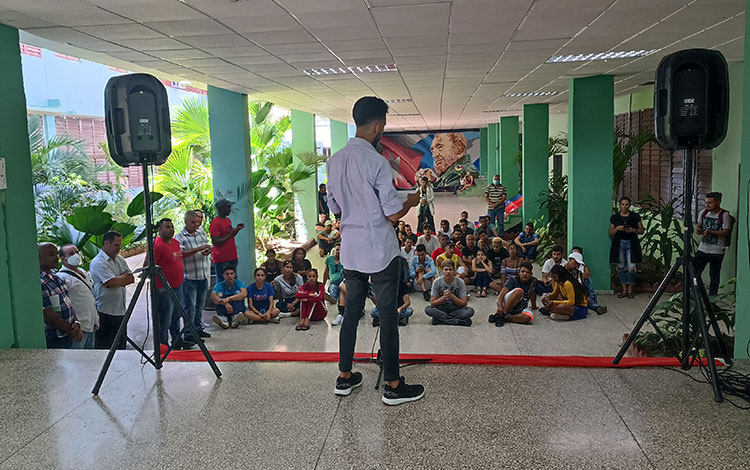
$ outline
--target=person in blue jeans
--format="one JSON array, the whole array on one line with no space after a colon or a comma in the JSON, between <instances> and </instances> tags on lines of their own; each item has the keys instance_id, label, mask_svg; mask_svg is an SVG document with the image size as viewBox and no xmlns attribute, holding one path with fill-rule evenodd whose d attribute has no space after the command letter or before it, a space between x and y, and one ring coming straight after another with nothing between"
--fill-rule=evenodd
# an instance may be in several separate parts
<instances>
[{"instance_id":1,"label":"person in blue jeans","mask_svg":"<svg viewBox=\"0 0 750 470\"><path fill-rule=\"evenodd\" d=\"M211 262L211 248L206 233L201 227L202 215L195 211L187 211L184 216L184 229L174 236L180 244L185 274L182 287L183 291L185 311L189 318L193 318L193 325L201 338L210 338L210 334L204 331L202 320L202 314L209 285ZM187 340L194 340L189 330L182 336Z\"/></svg>"},{"instance_id":2,"label":"person in blue jeans","mask_svg":"<svg viewBox=\"0 0 750 470\"><path fill-rule=\"evenodd\" d=\"M504 221L505 203L507 198L506 189L500 182L500 176L495 174L492 184L486 188L484 197L488 205L488 214L490 225L495 231L495 236L502 237L504 233Z\"/></svg>"},{"instance_id":3,"label":"person in blue jeans","mask_svg":"<svg viewBox=\"0 0 750 470\"><path fill-rule=\"evenodd\" d=\"M216 284L211 294L211 300L216 306L216 313L213 317L213 321L223 329L236 328L240 325L248 323L244 314L245 310L245 300L247 296L247 291L246 287L242 281L237 279L235 269L231 267L226 267L222 273L223 281Z\"/></svg>"},{"instance_id":4,"label":"person in blue jeans","mask_svg":"<svg viewBox=\"0 0 750 470\"><path fill-rule=\"evenodd\" d=\"M525 226L524 231L519 234L515 239L515 243L518 247L518 257L530 260L536 259L537 253L537 246L539 243L539 237L534 230L534 225L532 222L528 222Z\"/></svg>"},{"instance_id":5,"label":"person in blue jeans","mask_svg":"<svg viewBox=\"0 0 750 470\"><path fill-rule=\"evenodd\" d=\"M617 298L634 298L633 289L636 273L636 265L642 261L642 252L638 236L643 234L645 230L640 215L630 210L631 202L629 196L622 196L619 202L620 211L612 215L610 219L609 234L612 239L610 250L610 263L616 263L622 289Z\"/></svg>"}]
</instances>

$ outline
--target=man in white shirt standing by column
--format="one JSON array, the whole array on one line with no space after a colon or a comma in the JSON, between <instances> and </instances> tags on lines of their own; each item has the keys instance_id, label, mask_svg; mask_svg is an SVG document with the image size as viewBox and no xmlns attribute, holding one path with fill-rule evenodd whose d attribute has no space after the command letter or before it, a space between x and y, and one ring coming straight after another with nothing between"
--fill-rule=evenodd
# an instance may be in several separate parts
<instances>
[{"instance_id":1,"label":"man in white shirt standing by column","mask_svg":"<svg viewBox=\"0 0 750 470\"><path fill-rule=\"evenodd\" d=\"M357 129L355 137L349 140L345 147L330 157L327 163L329 208L341 222L342 241L340 258L343 265L347 291L345 313L339 340L339 374L334 391L336 395L345 396L362 384L362 373L352 371L358 321L366 299L370 278L373 291L377 299L381 324L380 339L385 385L382 401L391 406L421 399L424 395L424 387L420 385L407 385L399 373L399 340L397 322L397 311L400 270L400 249L393 225L419 203L419 193L412 193L402 204L393 185L391 168L386 159L375 150L383 134L388 106L383 100L375 97L362 97L353 106L353 116Z\"/></svg>"},{"instance_id":2,"label":"man in white shirt standing by column","mask_svg":"<svg viewBox=\"0 0 750 470\"><path fill-rule=\"evenodd\" d=\"M83 334L82 340L72 342L72 349L95 349L95 332L99 327L99 318L93 291L93 281L90 274L79 266L82 260L78 249L75 245L69 244L63 246L58 252L64 266L56 273L65 283L68 289L68 295L71 301Z\"/></svg>"}]
</instances>

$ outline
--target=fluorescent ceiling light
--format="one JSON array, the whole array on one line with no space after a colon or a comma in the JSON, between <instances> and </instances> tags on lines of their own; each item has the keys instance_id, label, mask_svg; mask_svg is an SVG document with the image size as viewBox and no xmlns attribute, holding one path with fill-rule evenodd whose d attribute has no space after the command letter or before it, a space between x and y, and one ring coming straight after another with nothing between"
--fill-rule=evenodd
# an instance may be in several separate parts
<instances>
[{"instance_id":1,"label":"fluorescent ceiling light","mask_svg":"<svg viewBox=\"0 0 750 470\"><path fill-rule=\"evenodd\" d=\"M551 63L580 62L599 60L622 59L648 56L658 51L658 49L653 49L651 50L612 51L608 52L554 56L550 57L546 62Z\"/></svg>"},{"instance_id":2,"label":"fluorescent ceiling light","mask_svg":"<svg viewBox=\"0 0 750 470\"><path fill-rule=\"evenodd\" d=\"M511 93L507 93L500 96L506 98L530 97L549 96L553 96L558 94L560 92L554 91L550 91L546 92L533 92Z\"/></svg>"},{"instance_id":3,"label":"fluorescent ceiling light","mask_svg":"<svg viewBox=\"0 0 750 470\"><path fill-rule=\"evenodd\" d=\"M410 98L401 98L397 99L389 99L383 100L387 103L403 103L412 102L412 99Z\"/></svg>"},{"instance_id":4,"label":"fluorescent ceiling light","mask_svg":"<svg viewBox=\"0 0 750 470\"><path fill-rule=\"evenodd\" d=\"M383 65L370 65L360 66L342 67L320 68L302 70L306 74L312 76L338 75L349 74L387 72L396 72L398 69L395 64L387 64Z\"/></svg>"}]
</instances>

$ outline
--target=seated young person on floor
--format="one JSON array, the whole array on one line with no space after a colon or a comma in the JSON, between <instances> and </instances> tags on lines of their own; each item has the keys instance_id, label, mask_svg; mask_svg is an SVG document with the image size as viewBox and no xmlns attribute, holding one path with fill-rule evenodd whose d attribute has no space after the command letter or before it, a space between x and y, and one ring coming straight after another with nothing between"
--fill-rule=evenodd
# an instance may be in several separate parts
<instances>
[{"instance_id":1,"label":"seated young person on floor","mask_svg":"<svg viewBox=\"0 0 750 470\"><path fill-rule=\"evenodd\" d=\"M554 289L552 293L544 296L542 300L544 308L539 310L541 314L549 314L551 319L560 321L577 320L585 318L589 309L587 307L588 301L584 288L569 272L563 265L556 265L551 269L550 274L554 283Z\"/></svg>"},{"instance_id":2,"label":"seated young person on floor","mask_svg":"<svg viewBox=\"0 0 750 470\"><path fill-rule=\"evenodd\" d=\"M414 290L423 292L423 297L427 302L430 298L430 294L433 281L435 279L437 272L436 266L432 258L428 256L424 245L420 244L416 248L416 256L411 261L409 267L409 271L411 283Z\"/></svg>"},{"instance_id":3,"label":"seated young person on floor","mask_svg":"<svg viewBox=\"0 0 750 470\"><path fill-rule=\"evenodd\" d=\"M274 303L274 289L272 285L266 281L266 274L264 268L257 268L254 273L255 283L251 284L247 289L248 307L245 313L246 317L256 323L266 323L268 322L279 323L279 317L280 311Z\"/></svg>"},{"instance_id":4,"label":"seated young person on floor","mask_svg":"<svg viewBox=\"0 0 750 470\"><path fill-rule=\"evenodd\" d=\"M501 282L503 286L510 279L518 277L520 269L523 259L518 256L519 247L512 242L507 249L509 256L502 261L501 266Z\"/></svg>"},{"instance_id":5,"label":"seated young person on floor","mask_svg":"<svg viewBox=\"0 0 750 470\"><path fill-rule=\"evenodd\" d=\"M403 247L406 239L406 237L404 233L399 232L398 234L397 232L397 237L398 243L400 248Z\"/></svg>"},{"instance_id":6,"label":"seated young person on floor","mask_svg":"<svg viewBox=\"0 0 750 470\"><path fill-rule=\"evenodd\" d=\"M559 245L552 246L551 257L545 261L542 267L542 281L545 291L548 293L552 292L553 288L552 278L551 277L550 272L553 266L563 264L563 248Z\"/></svg>"},{"instance_id":7,"label":"seated young person on floor","mask_svg":"<svg viewBox=\"0 0 750 470\"><path fill-rule=\"evenodd\" d=\"M479 219L479 226L474 230L474 235L478 238L481 233L485 233L489 238L494 236L494 233L491 228L489 224L490 220L488 216L481 216Z\"/></svg>"},{"instance_id":8,"label":"seated young person on floor","mask_svg":"<svg viewBox=\"0 0 750 470\"><path fill-rule=\"evenodd\" d=\"M404 233L405 222L403 220L399 220L399 221L396 227L396 233Z\"/></svg>"},{"instance_id":9,"label":"seated young person on floor","mask_svg":"<svg viewBox=\"0 0 750 470\"><path fill-rule=\"evenodd\" d=\"M486 255L492 248L491 238L489 232L481 231L477 231L477 245L481 251L484 251Z\"/></svg>"},{"instance_id":10,"label":"seated young person on floor","mask_svg":"<svg viewBox=\"0 0 750 470\"><path fill-rule=\"evenodd\" d=\"M247 320L244 314L245 310L245 300L247 296L247 292L246 287L241 280L236 279L236 272L234 268L230 267L226 267L222 274L223 280L215 285L211 293L210 297L212 301L216 306L216 313L213 317L213 322L224 329L231 327L236 328L240 325L247 324Z\"/></svg>"},{"instance_id":11,"label":"seated young person on floor","mask_svg":"<svg viewBox=\"0 0 750 470\"><path fill-rule=\"evenodd\" d=\"M422 235L419 237L415 246L417 246L421 244L424 245L426 250L429 256L436 249L440 247L440 242L438 237L434 233L434 227L428 223L425 223L422 228Z\"/></svg>"},{"instance_id":12,"label":"seated young person on floor","mask_svg":"<svg viewBox=\"0 0 750 470\"><path fill-rule=\"evenodd\" d=\"M566 269L583 285L586 290L589 301L588 308L596 312L600 315L607 312L607 307L598 304L596 292L591 279L590 270L583 260L583 251L582 247L574 246L565 265Z\"/></svg>"},{"instance_id":13,"label":"seated young person on floor","mask_svg":"<svg viewBox=\"0 0 750 470\"><path fill-rule=\"evenodd\" d=\"M460 230L460 223L463 219L468 221L468 213L466 210L462 210L459 217L459 222L453 225L453 230Z\"/></svg>"},{"instance_id":14,"label":"seated young person on floor","mask_svg":"<svg viewBox=\"0 0 750 470\"><path fill-rule=\"evenodd\" d=\"M452 231L450 223L451 222L446 219L442 219L440 223L440 229L437 234L438 236L445 235L449 237L450 237Z\"/></svg>"},{"instance_id":15,"label":"seated young person on floor","mask_svg":"<svg viewBox=\"0 0 750 470\"><path fill-rule=\"evenodd\" d=\"M404 231L405 238L413 240L412 241L415 245L418 239L418 236L414 233L410 224L405 224Z\"/></svg>"},{"instance_id":16,"label":"seated young person on floor","mask_svg":"<svg viewBox=\"0 0 750 470\"><path fill-rule=\"evenodd\" d=\"M320 257L324 257L329 254L334 247L340 242L340 231L333 229L333 223L330 219L325 221L324 230L317 233L317 239Z\"/></svg>"},{"instance_id":17,"label":"seated young person on floor","mask_svg":"<svg viewBox=\"0 0 750 470\"><path fill-rule=\"evenodd\" d=\"M294 249L292 253L291 260L293 264L293 268L294 272L300 275L305 279L307 273L312 267L311 263L306 257L306 252L304 248L300 247Z\"/></svg>"},{"instance_id":18,"label":"seated young person on floor","mask_svg":"<svg viewBox=\"0 0 750 470\"><path fill-rule=\"evenodd\" d=\"M414 247L414 243L413 243L411 238L406 238L404 246L401 250L400 254L407 262L410 262L412 258L416 255L416 251Z\"/></svg>"},{"instance_id":19,"label":"seated young person on floor","mask_svg":"<svg viewBox=\"0 0 750 470\"><path fill-rule=\"evenodd\" d=\"M487 256L495 268L493 275L493 279L501 279L502 276L501 269L504 260L508 258L510 255L507 249L503 245L502 238L496 237L492 239L491 249L486 252Z\"/></svg>"},{"instance_id":20,"label":"seated young person on floor","mask_svg":"<svg viewBox=\"0 0 750 470\"><path fill-rule=\"evenodd\" d=\"M441 246L432 252L431 256L433 260L437 262L437 258L445 252L445 248L448 243L452 243L452 239L448 236L442 235L440 237L440 242ZM454 245L454 253L458 255L458 256L462 256L461 250Z\"/></svg>"},{"instance_id":21,"label":"seated young person on floor","mask_svg":"<svg viewBox=\"0 0 750 470\"><path fill-rule=\"evenodd\" d=\"M439 256L436 261L437 266L442 266L447 260L451 260L456 270L456 274L466 283L468 272L462 258L458 253L452 241L450 241L444 246L445 252Z\"/></svg>"},{"instance_id":22,"label":"seated young person on floor","mask_svg":"<svg viewBox=\"0 0 750 470\"><path fill-rule=\"evenodd\" d=\"M323 284L330 283L326 294L326 300L331 303L336 303L339 297L340 285L343 280L343 266L340 260L340 247L333 248L333 250L331 255L326 258L325 263L325 267L323 279Z\"/></svg>"},{"instance_id":23,"label":"seated young person on floor","mask_svg":"<svg viewBox=\"0 0 750 470\"><path fill-rule=\"evenodd\" d=\"M276 258L276 251L272 248L268 248L266 252L267 258L265 262L260 265L266 272L268 281L272 283L274 279L281 274L282 266L282 262Z\"/></svg>"},{"instance_id":24,"label":"seated young person on floor","mask_svg":"<svg viewBox=\"0 0 750 470\"><path fill-rule=\"evenodd\" d=\"M399 285L398 297L397 316L398 326L407 326L409 318L413 313L409 294L410 290L405 279L403 277ZM378 310L376 297L373 295L371 298L375 306L371 311L372 321L373 328L380 325L380 319ZM408 266L406 266L406 262L404 259L402 267L404 271L408 270Z\"/></svg>"},{"instance_id":25,"label":"seated young person on floor","mask_svg":"<svg viewBox=\"0 0 750 470\"><path fill-rule=\"evenodd\" d=\"M491 276L493 271L493 267L491 262L483 251L478 250L476 256L472 261L472 271L475 276L474 283L477 293L477 297L487 297L487 289L491 282Z\"/></svg>"},{"instance_id":26,"label":"seated young person on floor","mask_svg":"<svg viewBox=\"0 0 750 470\"><path fill-rule=\"evenodd\" d=\"M466 286L463 280L456 276L455 265L451 260L446 260L443 265L443 276L434 281L431 294L430 305L425 308L425 313L432 318L432 325L444 324L448 325L471 326L471 318L474 313L474 309L467 306L468 298Z\"/></svg>"},{"instance_id":27,"label":"seated young person on floor","mask_svg":"<svg viewBox=\"0 0 750 470\"><path fill-rule=\"evenodd\" d=\"M461 231L459 230L454 230L451 237L451 241L453 242L454 246L460 250L464 248L464 239L462 238Z\"/></svg>"},{"instance_id":28,"label":"seated young person on floor","mask_svg":"<svg viewBox=\"0 0 750 470\"><path fill-rule=\"evenodd\" d=\"M300 300L300 321L295 329L299 331L309 330L310 325L310 321L319 321L325 319L327 312L324 296L324 285L318 281L318 273L317 269L313 268L307 272L307 281L296 294L296 298Z\"/></svg>"},{"instance_id":29,"label":"seated young person on floor","mask_svg":"<svg viewBox=\"0 0 750 470\"><path fill-rule=\"evenodd\" d=\"M542 283L532 276L533 268L530 262L522 263L518 277L510 278L502 288L499 294L497 312L489 317L489 322L493 323L497 326L502 326L506 322L525 324L533 322L534 319L532 310L537 308L534 302L535 295L542 295L541 288ZM533 304L529 310L529 303Z\"/></svg>"},{"instance_id":30,"label":"seated young person on floor","mask_svg":"<svg viewBox=\"0 0 750 470\"><path fill-rule=\"evenodd\" d=\"M533 223L530 222L526 224L524 231L519 234L513 242L519 247L518 256L524 258L532 260L536 259L537 253L537 246L539 243L539 236L535 232Z\"/></svg>"},{"instance_id":31,"label":"seated young person on floor","mask_svg":"<svg viewBox=\"0 0 750 470\"><path fill-rule=\"evenodd\" d=\"M303 277L293 271L293 263L289 260L282 262L282 274L276 277L273 281L275 296L279 299L275 306L280 310L279 318L283 318L299 315L299 301L295 296L300 287L304 284Z\"/></svg>"},{"instance_id":32,"label":"seated young person on floor","mask_svg":"<svg viewBox=\"0 0 750 470\"><path fill-rule=\"evenodd\" d=\"M459 228L461 235L461 240L465 243L466 236L471 234L472 236L475 232L472 223L470 226L468 219L463 218L459 222Z\"/></svg>"}]
</instances>

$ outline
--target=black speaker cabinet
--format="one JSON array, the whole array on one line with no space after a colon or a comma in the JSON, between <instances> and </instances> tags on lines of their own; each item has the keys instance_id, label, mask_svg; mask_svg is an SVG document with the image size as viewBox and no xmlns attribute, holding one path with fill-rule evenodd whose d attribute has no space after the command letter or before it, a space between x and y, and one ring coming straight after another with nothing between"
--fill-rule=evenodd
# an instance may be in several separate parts
<instances>
[{"instance_id":1,"label":"black speaker cabinet","mask_svg":"<svg viewBox=\"0 0 750 470\"><path fill-rule=\"evenodd\" d=\"M655 130L656 139L661 146L670 150L690 147L708 149L713 148L722 142L727 132L729 100L729 81L727 64L722 54L718 51L703 49L690 49L673 53L663 58L658 67L656 73L654 102Z\"/></svg>"},{"instance_id":2,"label":"black speaker cabinet","mask_svg":"<svg viewBox=\"0 0 750 470\"><path fill-rule=\"evenodd\" d=\"M167 93L163 84L152 75L137 73L113 77L108 81L105 91L105 121L110 154L117 164L124 167L138 165L144 160L149 164L162 165L171 153L171 131Z\"/></svg>"}]
</instances>

